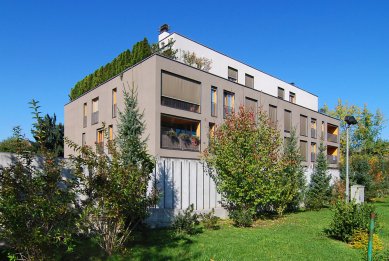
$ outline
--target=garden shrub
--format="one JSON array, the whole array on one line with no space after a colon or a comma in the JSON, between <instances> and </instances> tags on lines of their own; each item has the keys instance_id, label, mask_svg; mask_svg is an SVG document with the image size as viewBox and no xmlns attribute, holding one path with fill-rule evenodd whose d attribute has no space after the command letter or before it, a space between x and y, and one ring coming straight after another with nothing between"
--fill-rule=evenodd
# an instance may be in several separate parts
<instances>
[{"instance_id":1,"label":"garden shrub","mask_svg":"<svg viewBox=\"0 0 389 261\"><path fill-rule=\"evenodd\" d=\"M342 201L338 201L334 207L334 214L333 219L329 227L326 232L330 237L347 242L350 242L354 233L358 230L362 230L367 231L369 230L370 217L370 213L375 212L375 207L372 205L364 203L365 204L357 204L353 202L347 204ZM376 230L379 225L377 221L377 214L376 217Z\"/></svg>"},{"instance_id":2,"label":"garden shrub","mask_svg":"<svg viewBox=\"0 0 389 261\"><path fill-rule=\"evenodd\" d=\"M353 248L358 249L362 249L367 250L369 238L369 232L363 229L357 229L352 236L350 244ZM382 241L377 234L373 234L373 251L379 251L383 250L383 245Z\"/></svg>"},{"instance_id":3,"label":"garden shrub","mask_svg":"<svg viewBox=\"0 0 389 261\"><path fill-rule=\"evenodd\" d=\"M253 223L253 215L251 211L246 209L234 209L229 212L229 217L234 221L234 225L238 227L251 227Z\"/></svg>"},{"instance_id":4,"label":"garden shrub","mask_svg":"<svg viewBox=\"0 0 389 261\"><path fill-rule=\"evenodd\" d=\"M195 213L194 212L194 207L192 203L188 208L178 214L174 219L172 225L172 227L178 235L185 234L191 235L196 233L198 232L197 225L199 225L199 215Z\"/></svg>"},{"instance_id":5,"label":"garden shrub","mask_svg":"<svg viewBox=\"0 0 389 261\"><path fill-rule=\"evenodd\" d=\"M218 229L219 227L217 223L218 223L219 217L215 216L215 211L212 207L212 209L210 212L201 214L201 221L206 229Z\"/></svg>"}]
</instances>

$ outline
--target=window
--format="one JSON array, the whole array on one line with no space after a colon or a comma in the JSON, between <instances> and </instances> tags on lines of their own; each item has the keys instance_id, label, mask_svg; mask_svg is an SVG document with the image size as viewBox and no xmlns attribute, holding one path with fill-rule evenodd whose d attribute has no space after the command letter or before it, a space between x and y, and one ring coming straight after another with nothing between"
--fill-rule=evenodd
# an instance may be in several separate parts
<instances>
[{"instance_id":1,"label":"window","mask_svg":"<svg viewBox=\"0 0 389 261\"><path fill-rule=\"evenodd\" d=\"M108 137L111 142L114 138L113 137L113 125L109 125L108 128Z\"/></svg>"},{"instance_id":2,"label":"window","mask_svg":"<svg viewBox=\"0 0 389 261\"><path fill-rule=\"evenodd\" d=\"M338 127L336 126L331 124L327 124L327 140L331 142L337 143L338 141Z\"/></svg>"},{"instance_id":3,"label":"window","mask_svg":"<svg viewBox=\"0 0 389 261\"><path fill-rule=\"evenodd\" d=\"M284 89L280 87L278 87L278 98L283 99L285 98L284 92L285 93Z\"/></svg>"},{"instance_id":4,"label":"window","mask_svg":"<svg viewBox=\"0 0 389 261\"><path fill-rule=\"evenodd\" d=\"M84 133L82 133L82 140L81 145L84 146L86 145L86 134Z\"/></svg>"},{"instance_id":5,"label":"window","mask_svg":"<svg viewBox=\"0 0 389 261\"><path fill-rule=\"evenodd\" d=\"M248 74L245 74L245 86L249 87L250 88L254 88L254 77Z\"/></svg>"},{"instance_id":6,"label":"window","mask_svg":"<svg viewBox=\"0 0 389 261\"><path fill-rule=\"evenodd\" d=\"M213 136L214 138L215 127L215 123L209 123L209 144L211 139Z\"/></svg>"},{"instance_id":7,"label":"window","mask_svg":"<svg viewBox=\"0 0 389 261\"><path fill-rule=\"evenodd\" d=\"M277 107L272 105L269 105L269 116L270 122L273 127L276 127L277 123Z\"/></svg>"},{"instance_id":8,"label":"window","mask_svg":"<svg viewBox=\"0 0 389 261\"><path fill-rule=\"evenodd\" d=\"M307 141L300 141L300 151L303 161L307 161Z\"/></svg>"},{"instance_id":9,"label":"window","mask_svg":"<svg viewBox=\"0 0 389 261\"><path fill-rule=\"evenodd\" d=\"M292 92L289 92L289 102L294 103L296 103L296 94Z\"/></svg>"},{"instance_id":10,"label":"window","mask_svg":"<svg viewBox=\"0 0 389 261\"><path fill-rule=\"evenodd\" d=\"M289 133L291 131L292 125L292 115L291 111L287 110L284 110L284 131Z\"/></svg>"},{"instance_id":11,"label":"window","mask_svg":"<svg viewBox=\"0 0 389 261\"><path fill-rule=\"evenodd\" d=\"M216 117L217 115L217 88L215 87L211 87L211 116L212 116Z\"/></svg>"},{"instance_id":12,"label":"window","mask_svg":"<svg viewBox=\"0 0 389 261\"><path fill-rule=\"evenodd\" d=\"M91 124L94 125L92 124L97 124L99 121L99 99L98 97L92 100L92 111Z\"/></svg>"},{"instance_id":13,"label":"window","mask_svg":"<svg viewBox=\"0 0 389 261\"><path fill-rule=\"evenodd\" d=\"M235 82L239 81L238 80L238 70L235 69L231 67L228 67L228 80Z\"/></svg>"},{"instance_id":14,"label":"window","mask_svg":"<svg viewBox=\"0 0 389 261\"><path fill-rule=\"evenodd\" d=\"M193 151L200 151L200 121L189 119L177 117L166 115L161 115L161 148L168 149L182 150Z\"/></svg>"},{"instance_id":15,"label":"window","mask_svg":"<svg viewBox=\"0 0 389 261\"><path fill-rule=\"evenodd\" d=\"M116 88L112 90L112 117L115 118L117 113L117 90Z\"/></svg>"},{"instance_id":16,"label":"window","mask_svg":"<svg viewBox=\"0 0 389 261\"><path fill-rule=\"evenodd\" d=\"M317 148L316 143L311 143L311 162L315 162L316 160Z\"/></svg>"},{"instance_id":17,"label":"window","mask_svg":"<svg viewBox=\"0 0 389 261\"><path fill-rule=\"evenodd\" d=\"M321 139L323 139L324 141L325 137L325 123L326 122L322 121L321 130Z\"/></svg>"},{"instance_id":18,"label":"window","mask_svg":"<svg viewBox=\"0 0 389 261\"><path fill-rule=\"evenodd\" d=\"M83 126L84 128L87 127L87 103L84 103L83 106Z\"/></svg>"},{"instance_id":19,"label":"window","mask_svg":"<svg viewBox=\"0 0 389 261\"><path fill-rule=\"evenodd\" d=\"M97 132L97 134L96 149L98 153L103 153L104 149L104 131L103 129L98 129Z\"/></svg>"},{"instance_id":20,"label":"window","mask_svg":"<svg viewBox=\"0 0 389 261\"><path fill-rule=\"evenodd\" d=\"M317 123L316 119L311 119L311 138L316 138L317 136Z\"/></svg>"},{"instance_id":21,"label":"window","mask_svg":"<svg viewBox=\"0 0 389 261\"><path fill-rule=\"evenodd\" d=\"M300 116L300 135L303 136L307 137L308 135L307 136L308 129L308 125L307 116L301 115Z\"/></svg>"},{"instance_id":22,"label":"window","mask_svg":"<svg viewBox=\"0 0 389 261\"><path fill-rule=\"evenodd\" d=\"M327 146L327 162L330 164L337 164L338 160L338 148L334 146L328 145Z\"/></svg>"},{"instance_id":23,"label":"window","mask_svg":"<svg viewBox=\"0 0 389 261\"><path fill-rule=\"evenodd\" d=\"M162 105L178 109L199 113L200 111L201 83L184 77L166 72L162 72L162 92L161 103Z\"/></svg>"},{"instance_id":24,"label":"window","mask_svg":"<svg viewBox=\"0 0 389 261\"><path fill-rule=\"evenodd\" d=\"M224 105L223 103L224 112L223 116L225 119L227 115L233 113L234 111L234 93L226 91L224 91L224 100L223 98Z\"/></svg>"},{"instance_id":25,"label":"window","mask_svg":"<svg viewBox=\"0 0 389 261\"><path fill-rule=\"evenodd\" d=\"M246 111L250 111L254 113L255 120L256 120L257 110L257 100L256 100L246 97L245 102L245 109Z\"/></svg>"}]
</instances>

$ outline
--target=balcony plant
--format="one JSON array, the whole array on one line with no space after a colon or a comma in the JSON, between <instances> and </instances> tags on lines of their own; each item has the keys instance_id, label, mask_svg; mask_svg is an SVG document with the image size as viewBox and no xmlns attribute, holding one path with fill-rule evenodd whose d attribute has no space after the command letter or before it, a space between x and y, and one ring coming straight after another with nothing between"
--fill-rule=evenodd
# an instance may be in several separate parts
<instances>
[{"instance_id":1,"label":"balcony plant","mask_svg":"<svg viewBox=\"0 0 389 261\"><path fill-rule=\"evenodd\" d=\"M200 142L200 138L198 136L194 135L190 137L192 138L191 139L192 145L197 146L198 146Z\"/></svg>"},{"instance_id":2,"label":"balcony plant","mask_svg":"<svg viewBox=\"0 0 389 261\"><path fill-rule=\"evenodd\" d=\"M179 137L183 142L188 143L190 142L190 135L186 133L183 132L179 134Z\"/></svg>"}]
</instances>

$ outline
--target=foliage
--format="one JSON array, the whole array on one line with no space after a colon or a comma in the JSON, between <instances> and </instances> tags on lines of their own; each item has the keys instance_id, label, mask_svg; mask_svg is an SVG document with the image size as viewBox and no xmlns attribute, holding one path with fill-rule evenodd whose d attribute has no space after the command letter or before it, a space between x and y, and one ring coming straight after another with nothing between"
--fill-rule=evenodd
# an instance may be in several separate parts
<instances>
[{"instance_id":1,"label":"foliage","mask_svg":"<svg viewBox=\"0 0 389 261\"><path fill-rule=\"evenodd\" d=\"M253 214L251 210L247 209L240 209L234 208L229 211L229 217L234 221L234 225L238 227L251 227L254 221L253 218Z\"/></svg>"},{"instance_id":2,"label":"foliage","mask_svg":"<svg viewBox=\"0 0 389 261\"><path fill-rule=\"evenodd\" d=\"M121 152L121 158L124 162L124 164L131 164L143 169L140 170L150 174L155 166L154 159L148 154L146 144L148 138L144 138L145 124L143 120L144 114L140 112L138 107L137 92L133 86L130 91L131 92L123 91L124 97L124 110L119 112L118 133L117 139Z\"/></svg>"},{"instance_id":3,"label":"foliage","mask_svg":"<svg viewBox=\"0 0 389 261\"><path fill-rule=\"evenodd\" d=\"M38 151L42 151L42 149L49 151L55 155L59 157L63 157L64 153L64 127L61 123L57 124L56 121L56 115L50 116L48 114L43 117L41 117L39 109L39 102L33 99L30 103L32 110L33 118L37 121L33 124L33 128L31 131L33 136L36 141L36 146Z\"/></svg>"},{"instance_id":4,"label":"foliage","mask_svg":"<svg viewBox=\"0 0 389 261\"><path fill-rule=\"evenodd\" d=\"M192 203L188 208L181 212L176 215L173 221L172 226L172 227L178 235L186 234L190 235L194 234L198 232L197 225L199 225L199 215L195 213L194 212L194 207Z\"/></svg>"},{"instance_id":5,"label":"foliage","mask_svg":"<svg viewBox=\"0 0 389 261\"><path fill-rule=\"evenodd\" d=\"M209 72L212 67L212 60L209 59L205 57L198 57L194 52L186 51L182 51L183 55L183 62L188 65L192 66L204 71Z\"/></svg>"},{"instance_id":6,"label":"foliage","mask_svg":"<svg viewBox=\"0 0 389 261\"><path fill-rule=\"evenodd\" d=\"M203 224L206 229L218 229L219 227L218 225L219 217L215 216L215 211L212 207L212 210L209 212L208 213L204 213L200 215L202 224Z\"/></svg>"},{"instance_id":7,"label":"foliage","mask_svg":"<svg viewBox=\"0 0 389 261\"><path fill-rule=\"evenodd\" d=\"M356 229L353 234L351 239L350 244L353 248L360 249L364 249L366 252L367 250L369 238L369 232L363 229ZM383 250L383 244L381 239L380 239L378 234L373 234L373 251L379 251Z\"/></svg>"},{"instance_id":8,"label":"foliage","mask_svg":"<svg viewBox=\"0 0 389 261\"><path fill-rule=\"evenodd\" d=\"M0 142L0 152L2 152L17 153L20 148L20 144L21 142L23 148L29 150L27 151L32 151L34 150L30 142L21 134L22 131L20 127L21 126L17 126L13 128L13 131L14 135Z\"/></svg>"},{"instance_id":9,"label":"foliage","mask_svg":"<svg viewBox=\"0 0 389 261\"><path fill-rule=\"evenodd\" d=\"M284 212L287 207L291 210L295 210L299 208L300 203L302 203L304 198L305 185L306 181L305 179L304 170L301 164L302 158L298 146L298 140L295 129L293 129L290 134L284 147L284 151L283 158L284 168L283 173L280 178L280 182L281 192L278 200L276 204L276 210L278 215L282 216Z\"/></svg>"},{"instance_id":10,"label":"foliage","mask_svg":"<svg viewBox=\"0 0 389 261\"><path fill-rule=\"evenodd\" d=\"M63 163L57 159L55 154L45 148L45 139L38 139L37 141L41 149L39 158L28 150L19 129L16 129L14 135L18 147L17 154L10 166L0 169L0 238L5 239L11 250L10 257L18 258L18 260L52 260L65 251L72 251L72 235L76 230L75 226L77 214L76 194L78 185L76 176L62 176ZM37 131L45 128L39 125L43 122L38 117L34 126Z\"/></svg>"},{"instance_id":11,"label":"foliage","mask_svg":"<svg viewBox=\"0 0 389 261\"><path fill-rule=\"evenodd\" d=\"M119 54L118 56L104 66L101 67L78 82L75 85L71 90L69 96L70 100L72 101L79 97L88 91L103 83L113 77L121 73L126 69L145 59L153 53L158 53L168 58L175 59L176 57L177 50L173 49L174 41L169 41L167 45L159 47L158 43L150 45L146 37L143 40L138 42L133 45L132 50L128 49Z\"/></svg>"},{"instance_id":12,"label":"foliage","mask_svg":"<svg viewBox=\"0 0 389 261\"><path fill-rule=\"evenodd\" d=\"M326 232L329 236L342 241L349 242L351 241L352 237L357 230L369 231L370 215L372 212L376 213L374 205L368 204L357 204L354 202L348 203L348 204L342 201L338 201L334 207L334 213L332 221L329 227ZM376 231L379 226L377 215L376 216L376 226L375 224Z\"/></svg>"},{"instance_id":13,"label":"foliage","mask_svg":"<svg viewBox=\"0 0 389 261\"><path fill-rule=\"evenodd\" d=\"M313 174L312 172L311 178L306 197L306 207L310 209L314 209L316 210L328 205L331 197L330 181L331 177L327 174L328 166L326 154L326 148L321 141L319 148L319 151L317 156L317 160L315 164Z\"/></svg>"},{"instance_id":14,"label":"foliage","mask_svg":"<svg viewBox=\"0 0 389 261\"><path fill-rule=\"evenodd\" d=\"M240 107L237 113L229 114L223 124L216 127L214 134L210 139L210 144L203 154L203 158L209 168L209 172L216 184L218 190L221 194L225 204L230 211L236 209L255 214L259 211L270 210L275 203L279 201L280 189L280 178L282 174L283 166L281 155L281 139L279 131L271 126L269 119L266 113L259 109L257 115L257 122L252 110L245 111L244 107Z\"/></svg>"},{"instance_id":15,"label":"foliage","mask_svg":"<svg viewBox=\"0 0 389 261\"><path fill-rule=\"evenodd\" d=\"M345 198L345 184L344 180L340 179L335 179L334 184L333 183L332 188L331 205L335 205L337 201L343 200L344 202Z\"/></svg>"}]
</instances>

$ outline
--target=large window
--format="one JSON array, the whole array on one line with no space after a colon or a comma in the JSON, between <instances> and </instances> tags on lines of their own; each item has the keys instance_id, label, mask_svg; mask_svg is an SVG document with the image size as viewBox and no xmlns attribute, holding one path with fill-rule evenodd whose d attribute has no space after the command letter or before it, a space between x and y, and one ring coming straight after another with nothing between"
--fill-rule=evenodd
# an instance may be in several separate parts
<instances>
[{"instance_id":1,"label":"large window","mask_svg":"<svg viewBox=\"0 0 389 261\"><path fill-rule=\"evenodd\" d=\"M238 70L234 68L230 67L228 67L228 80L236 82L238 81Z\"/></svg>"},{"instance_id":2,"label":"large window","mask_svg":"<svg viewBox=\"0 0 389 261\"><path fill-rule=\"evenodd\" d=\"M103 153L104 149L104 130L102 129L98 129L97 132L96 142L96 146L97 152L102 153Z\"/></svg>"},{"instance_id":3,"label":"large window","mask_svg":"<svg viewBox=\"0 0 389 261\"><path fill-rule=\"evenodd\" d=\"M200 136L201 138L200 129L200 121L189 119L177 117L166 115L161 115L161 148L170 149L182 150L195 151L200 151Z\"/></svg>"},{"instance_id":4,"label":"large window","mask_svg":"<svg viewBox=\"0 0 389 261\"><path fill-rule=\"evenodd\" d=\"M300 141L300 151L303 161L307 161L307 141Z\"/></svg>"},{"instance_id":5,"label":"large window","mask_svg":"<svg viewBox=\"0 0 389 261\"><path fill-rule=\"evenodd\" d=\"M285 92L283 88L279 87L278 88L278 98L283 99L285 98Z\"/></svg>"},{"instance_id":6,"label":"large window","mask_svg":"<svg viewBox=\"0 0 389 261\"><path fill-rule=\"evenodd\" d=\"M84 128L87 127L87 103L84 103L83 106L83 126Z\"/></svg>"},{"instance_id":7,"label":"large window","mask_svg":"<svg viewBox=\"0 0 389 261\"><path fill-rule=\"evenodd\" d=\"M112 117L115 118L117 113L117 90L116 88L112 90Z\"/></svg>"},{"instance_id":8,"label":"large window","mask_svg":"<svg viewBox=\"0 0 389 261\"><path fill-rule=\"evenodd\" d=\"M311 162L315 162L316 160L317 151L317 147L316 143L313 143L312 141L311 146Z\"/></svg>"},{"instance_id":9,"label":"large window","mask_svg":"<svg viewBox=\"0 0 389 261\"><path fill-rule=\"evenodd\" d=\"M300 135L303 136L307 137L308 135L308 121L307 116L301 115L300 116Z\"/></svg>"},{"instance_id":10,"label":"large window","mask_svg":"<svg viewBox=\"0 0 389 261\"><path fill-rule=\"evenodd\" d=\"M254 113L254 116L256 120L256 118L258 105L257 104L257 100L256 100L246 97L245 102L245 107L246 111L250 111Z\"/></svg>"},{"instance_id":11,"label":"large window","mask_svg":"<svg viewBox=\"0 0 389 261\"><path fill-rule=\"evenodd\" d=\"M161 104L165 106L171 107L183 110L195 112L200 113L201 91L201 83L181 76L172 74L167 72L162 72L162 91Z\"/></svg>"},{"instance_id":12,"label":"large window","mask_svg":"<svg viewBox=\"0 0 389 261\"><path fill-rule=\"evenodd\" d=\"M254 88L254 77L248 74L245 74L245 86L249 87L250 88Z\"/></svg>"},{"instance_id":13,"label":"large window","mask_svg":"<svg viewBox=\"0 0 389 261\"><path fill-rule=\"evenodd\" d=\"M284 113L284 131L286 132L290 132L292 127L292 115L291 111L287 110L285 110Z\"/></svg>"},{"instance_id":14,"label":"large window","mask_svg":"<svg viewBox=\"0 0 389 261\"><path fill-rule=\"evenodd\" d=\"M216 118L217 114L217 88L215 87L211 87L211 116L215 116Z\"/></svg>"},{"instance_id":15,"label":"large window","mask_svg":"<svg viewBox=\"0 0 389 261\"><path fill-rule=\"evenodd\" d=\"M97 124L99 121L99 99L98 97L92 100L92 111L91 124L94 125L92 124Z\"/></svg>"},{"instance_id":16,"label":"large window","mask_svg":"<svg viewBox=\"0 0 389 261\"><path fill-rule=\"evenodd\" d=\"M224 95L223 104L224 111L223 115L225 119L227 115L233 113L234 111L234 104L235 100L234 93L226 91L224 91Z\"/></svg>"},{"instance_id":17,"label":"large window","mask_svg":"<svg viewBox=\"0 0 389 261\"><path fill-rule=\"evenodd\" d=\"M273 127L276 127L277 123L277 107L272 105L269 105L269 116L270 122Z\"/></svg>"},{"instance_id":18,"label":"large window","mask_svg":"<svg viewBox=\"0 0 389 261\"><path fill-rule=\"evenodd\" d=\"M316 119L311 119L311 138L316 138L317 136L317 123Z\"/></svg>"}]
</instances>

